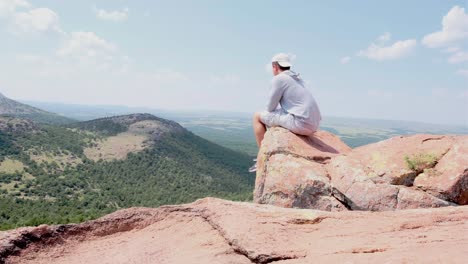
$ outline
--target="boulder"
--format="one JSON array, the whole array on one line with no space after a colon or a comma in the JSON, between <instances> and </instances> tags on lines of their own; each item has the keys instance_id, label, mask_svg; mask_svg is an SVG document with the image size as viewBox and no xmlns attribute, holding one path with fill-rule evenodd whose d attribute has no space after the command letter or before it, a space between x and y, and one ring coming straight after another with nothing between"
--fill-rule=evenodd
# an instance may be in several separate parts
<instances>
[{"instance_id":1,"label":"boulder","mask_svg":"<svg viewBox=\"0 0 468 264\"><path fill-rule=\"evenodd\" d=\"M452 205L451 203L437 198L424 192L411 189L405 186L398 186L386 184L376 184L370 181L365 182L355 182L343 195L346 200L342 201L347 204L351 210L359 210L382 211L406 209L439 207Z\"/></svg>"},{"instance_id":2,"label":"boulder","mask_svg":"<svg viewBox=\"0 0 468 264\"><path fill-rule=\"evenodd\" d=\"M322 165L303 159L280 153L269 157L269 165L265 167L264 175L268 175L260 188L263 188L257 191L255 198L258 203L275 205L285 207L311 208L329 211L336 211L347 210L345 206L332 196L332 188L327 173Z\"/></svg>"},{"instance_id":3,"label":"boulder","mask_svg":"<svg viewBox=\"0 0 468 264\"><path fill-rule=\"evenodd\" d=\"M376 198L372 193L384 194L389 188L395 190L404 190L405 196L400 194L397 202L401 204L392 206L387 205L371 206L371 210L387 209L391 207L398 209L445 206L454 203L463 205L468 203L468 136L440 135L412 135L395 137L380 142L356 148L347 154L336 157L327 164L327 170L331 178L331 183L350 200L362 201L367 200L366 204L371 204L379 202L372 200ZM350 187L358 182L360 187ZM403 188L405 186L413 188Z\"/></svg>"},{"instance_id":4,"label":"boulder","mask_svg":"<svg viewBox=\"0 0 468 264\"><path fill-rule=\"evenodd\" d=\"M337 136L329 132L320 130L310 137L297 135L281 127L274 127L267 130L260 151L263 155L270 156L281 152L296 156L305 158L310 160L321 161L327 160L341 153L349 153L352 149L348 146Z\"/></svg>"},{"instance_id":5,"label":"boulder","mask_svg":"<svg viewBox=\"0 0 468 264\"><path fill-rule=\"evenodd\" d=\"M257 174L254 195L254 201L258 203L275 205L285 207L309 208L330 211L348 210L341 202L332 196L332 190L328 173L323 165L329 162L331 158L343 153L348 153L351 149L336 136L325 131L317 131L313 137L298 136L283 128L275 127L267 131L257 158Z\"/></svg>"},{"instance_id":6,"label":"boulder","mask_svg":"<svg viewBox=\"0 0 468 264\"><path fill-rule=\"evenodd\" d=\"M398 136L372 144L359 147L354 149L348 156L360 161L367 173L368 177L372 178L376 181L390 184L399 185L412 186L415 178L426 169L433 168L437 163L449 150L453 144L456 136L443 136L418 134L409 136Z\"/></svg>"},{"instance_id":7,"label":"boulder","mask_svg":"<svg viewBox=\"0 0 468 264\"><path fill-rule=\"evenodd\" d=\"M436 165L431 169L427 169L417 176L414 182L414 186L440 198L462 205L468 205L468 136L458 136L452 138L453 143L443 157L438 160Z\"/></svg>"},{"instance_id":8,"label":"boulder","mask_svg":"<svg viewBox=\"0 0 468 264\"><path fill-rule=\"evenodd\" d=\"M375 211L438 207L459 204L468 204L468 136L442 135L429 135L423 134L394 137L383 141L352 149L347 146L336 136L323 130L310 137L298 136L285 129L276 127L267 131L258 155L258 166L254 196L254 202L286 207L309 208L330 211L355 210L368 210Z\"/></svg>"}]
</instances>

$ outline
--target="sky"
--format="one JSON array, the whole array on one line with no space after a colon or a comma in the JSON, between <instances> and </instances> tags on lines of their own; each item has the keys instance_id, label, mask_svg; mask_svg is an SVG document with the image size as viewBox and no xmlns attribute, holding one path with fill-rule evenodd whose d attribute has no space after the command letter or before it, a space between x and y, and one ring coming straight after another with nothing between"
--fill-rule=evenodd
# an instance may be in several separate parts
<instances>
[{"instance_id":1,"label":"sky","mask_svg":"<svg viewBox=\"0 0 468 264\"><path fill-rule=\"evenodd\" d=\"M333 116L417 121L444 124L468 125L468 1L434 0L396 1L243 1L196 0L191 1L85 0L76 1L0 0L0 93L17 100L86 104L139 106L171 110L215 110L253 113L264 109L272 78L270 66L271 57L280 52L288 53L293 59L293 70L299 72L316 99L324 117Z\"/></svg>"}]
</instances>

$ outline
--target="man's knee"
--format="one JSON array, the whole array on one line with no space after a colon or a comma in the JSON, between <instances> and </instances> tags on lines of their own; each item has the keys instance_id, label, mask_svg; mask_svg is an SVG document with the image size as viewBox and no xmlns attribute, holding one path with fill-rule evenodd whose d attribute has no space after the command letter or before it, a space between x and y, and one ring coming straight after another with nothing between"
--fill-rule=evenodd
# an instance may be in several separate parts
<instances>
[{"instance_id":1,"label":"man's knee","mask_svg":"<svg viewBox=\"0 0 468 264\"><path fill-rule=\"evenodd\" d=\"M259 112L255 112L253 118L254 121L257 122L261 122L261 113Z\"/></svg>"}]
</instances>

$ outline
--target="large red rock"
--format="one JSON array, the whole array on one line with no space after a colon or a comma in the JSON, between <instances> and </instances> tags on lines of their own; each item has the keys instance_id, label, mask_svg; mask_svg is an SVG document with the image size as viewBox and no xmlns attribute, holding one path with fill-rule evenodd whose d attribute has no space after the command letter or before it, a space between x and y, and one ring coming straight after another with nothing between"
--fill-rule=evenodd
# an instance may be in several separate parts
<instances>
[{"instance_id":1,"label":"large red rock","mask_svg":"<svg viewBox=\"0 0 468 264\"><path fill-rule=\"evenodd\" d=\"M282 152L310 159L322 160L331 158L337 154L350 152L351 148L342 142L340 138L326 131L320 130L315 132L313 136L301 136L292 133L286 129L279 127L273 127L267 131L263 141L262 142L262 149L264 154L272 154Z\"/></svg>"},{"instance_id":2,"label":"large red rock","mask_svg":"<svg viewBox=\"0 0 468 264\"><path fill-rule=\"evenodd\" d=\"M338 192L342 194L342 202L348 205L351 210L369 210L376 211L393 210L417 208L438 207L451 205L451 203L433 196L425 192L402 185L395 185L385 182L376 181L376 176L363 165L360 160L349 155L343 155L335 158L325 166L331 178L331 184Z\"/></svg>"},{"instance_id":3,"label":"large red rock","mask_svg":"<svg viewBox=\"0 0 468 264\"><path fill-rule=\"evenodd\" d=\"M332 196L332 188L326 171L321 164L281 153L270 157L268 163L264 168L263 175L268 175L264 179L263 183L256 186L262 189L256 191L255 199L258 203L275 205L285 207L311 208L329 211L336 211L347 210L345 206Z\"/></svg>"},{"instance_id":4,"label":"large red rock","mask_svg":"<svg viewBox=\"0 0 468 264\"><path fill-rule=\"evenodd\" d=\"M336 211L347 210L345 206L332 196L332 190L328 173L323 165L339 154L348 152L352 150L336 136L325 131L318 131L312 137L298 136L283 128L275 127L267 131L257 158L257 174L254 195L254 201L258 203L275 205L285 207L309 208L330 211Z\"/></svg>"},{"instance_id":5,"label":"large red rock","mask_svg":"<svg viewBox=\"0 0 468 264\"><path fill-rule=\"evenodd\" d=\"M463 136L442 136L422 134L407 136L398 136L372 144L367 145L356 148L349 154L349 157L359 160L368 174L369 177L373 177L375 181L383 182L396 185L412 186L415 178L426 169L433 168L437 163L450 149L457 139L463 139ZM407 162L417 162L414 168Z\"/></svg>"},{"instance_id":6,"label":"large red rock","mask_svg":"<svg viewBox=\"0 0 468 264\"><path fill-rule=\"evenodd\" d=\"M377 207L386 208L406 208L442 206L448 205L447 201L463 205L468 203L468 136L461 136L415 135L410 136L400 136L354 149L349 153L334 158L327 166L327 170L331 178L331 183L350 200L367 200L367 204L378 203L375 197L380 197L390 188L396 190L404 189L406 194L403 200L401 196L397 200L401 205L382 204ZM361 183L352 190L359 189L354 192L347 191L357 183ZM363 185L370 188L361 188ZM404 185L412 188L403 188ZM379 210L374 206L372 208Z\"/></svg>"},{"instance_id":7,"label":"large red rock","mask_svg":"<svg viewBox=\"0 0 468 264\"><path fill-rule=\"evenodd\" d=\"M351 211L337 212L328 212L304 209L294 209L249 203L231 202L210 197L190 204L155 208L133 208L120 211L97 220L75 225L43 226L36 228L23 228L7 232L0 232L0 263L45 264L66 264L137 263L141 264L158 263L298 263L466 263L468 243L468 206L378 212Z\"/></svg>"},{"instance_id":8,"label":"large red rock","mask_svg":"<svg viewBox=\"0 0 468 264\"><path fill-rule=\"evenodd\" d=\"M424 192L411 189L405 186L398 186L386 184L376 184L370 181L365 182L355 182L343 195L346 199L344 202L349 206L351 210L362 210L381 211L407 209L439 207L452 205L451 203L435 197Z\"/></svg>"},{"instance_id":9,"label":"large red rock","mask_svg":"<svg viewBox=\"0 0 468 264\"><path fill-rule=\"evenodd\" d=\"M273 128L267 132L258 155L258 166L254 197L254 202L287 207L310 208L330 211L347 210L368 210L377 211L447 206L454 204L468 204L468 136L442 135L430 135L422 134L406 136L399 136L351 150L337 137L330 133L322 131L311 137L298 136L282 128Z\"/></svg>"},{"instance_id":10,"label":"large red rock","mask_svg":"<svg viewBox=\"0 0 468 264\"><path fill-rule=\"evenodd\" d=\"M418 175L414 182L414 186L440 198L455 202L455 203L464 205L468 204L468 136L453 137L453 143L448 151L437 163L433 169L428 169Z\"/></svg>"}]
</instances>

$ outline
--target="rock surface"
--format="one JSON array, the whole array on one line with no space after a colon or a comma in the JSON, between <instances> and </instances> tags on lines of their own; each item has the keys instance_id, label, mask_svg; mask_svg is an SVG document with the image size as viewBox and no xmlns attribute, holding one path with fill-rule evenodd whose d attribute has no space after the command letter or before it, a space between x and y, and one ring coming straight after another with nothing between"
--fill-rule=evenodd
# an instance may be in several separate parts
<instances>
[{"instance_id":1,"label":"rock surface","mask_svg":"<svg viewBox=\"0 0 468 264\"><path fill-rule=\"evenodd\" d=\"M456 204L463 205L468 204L468 136L442 135L428 135L422 134L396 137L376 143L352 149L347 146L337 137L325 131L319 131L312 137L298 136L282 128L277 127L267 131L258 155L258 167L254 197L254 202L286 207L309 208L330 211L355 210L368 210L377 211L447 206Z\"/></svg>"},{"instance_id":2,"label":"rock surface","mask_svg":"<svg viewBox=\"0 0 468 264\"><path fill-rule=\"evenodd\" d=\"M254 201L258 203L269 204L286 207L311 208L330 211L336 211L347 210L345 206L332 196L333 189L330 184L330 179L327 170L323 165L341 153L347 153L352 150L336 136L325 131L318 131L314 137L308 137L298 136L280 127L275 127L268 130L257 158L257 174L254 195Z\"/></svg>"},{"instance_id":3,"label":"rock surface","mask_svg":"<svg viewBox=\"0 0 468 264\"><path fill-rule=\"evenodd\" d=\"M100 263L298 263L465 263L468 252L468 206L408 210L385 212L327 212L315 210L285 208L249 203L233 202L212 198L206 198L190 204L155 208L133 208L119 211L97 220L76 225L42 226L34 228L22 228L7 232L0 232L0 263L49 264Z\"/></svg>"}]
</instances>

